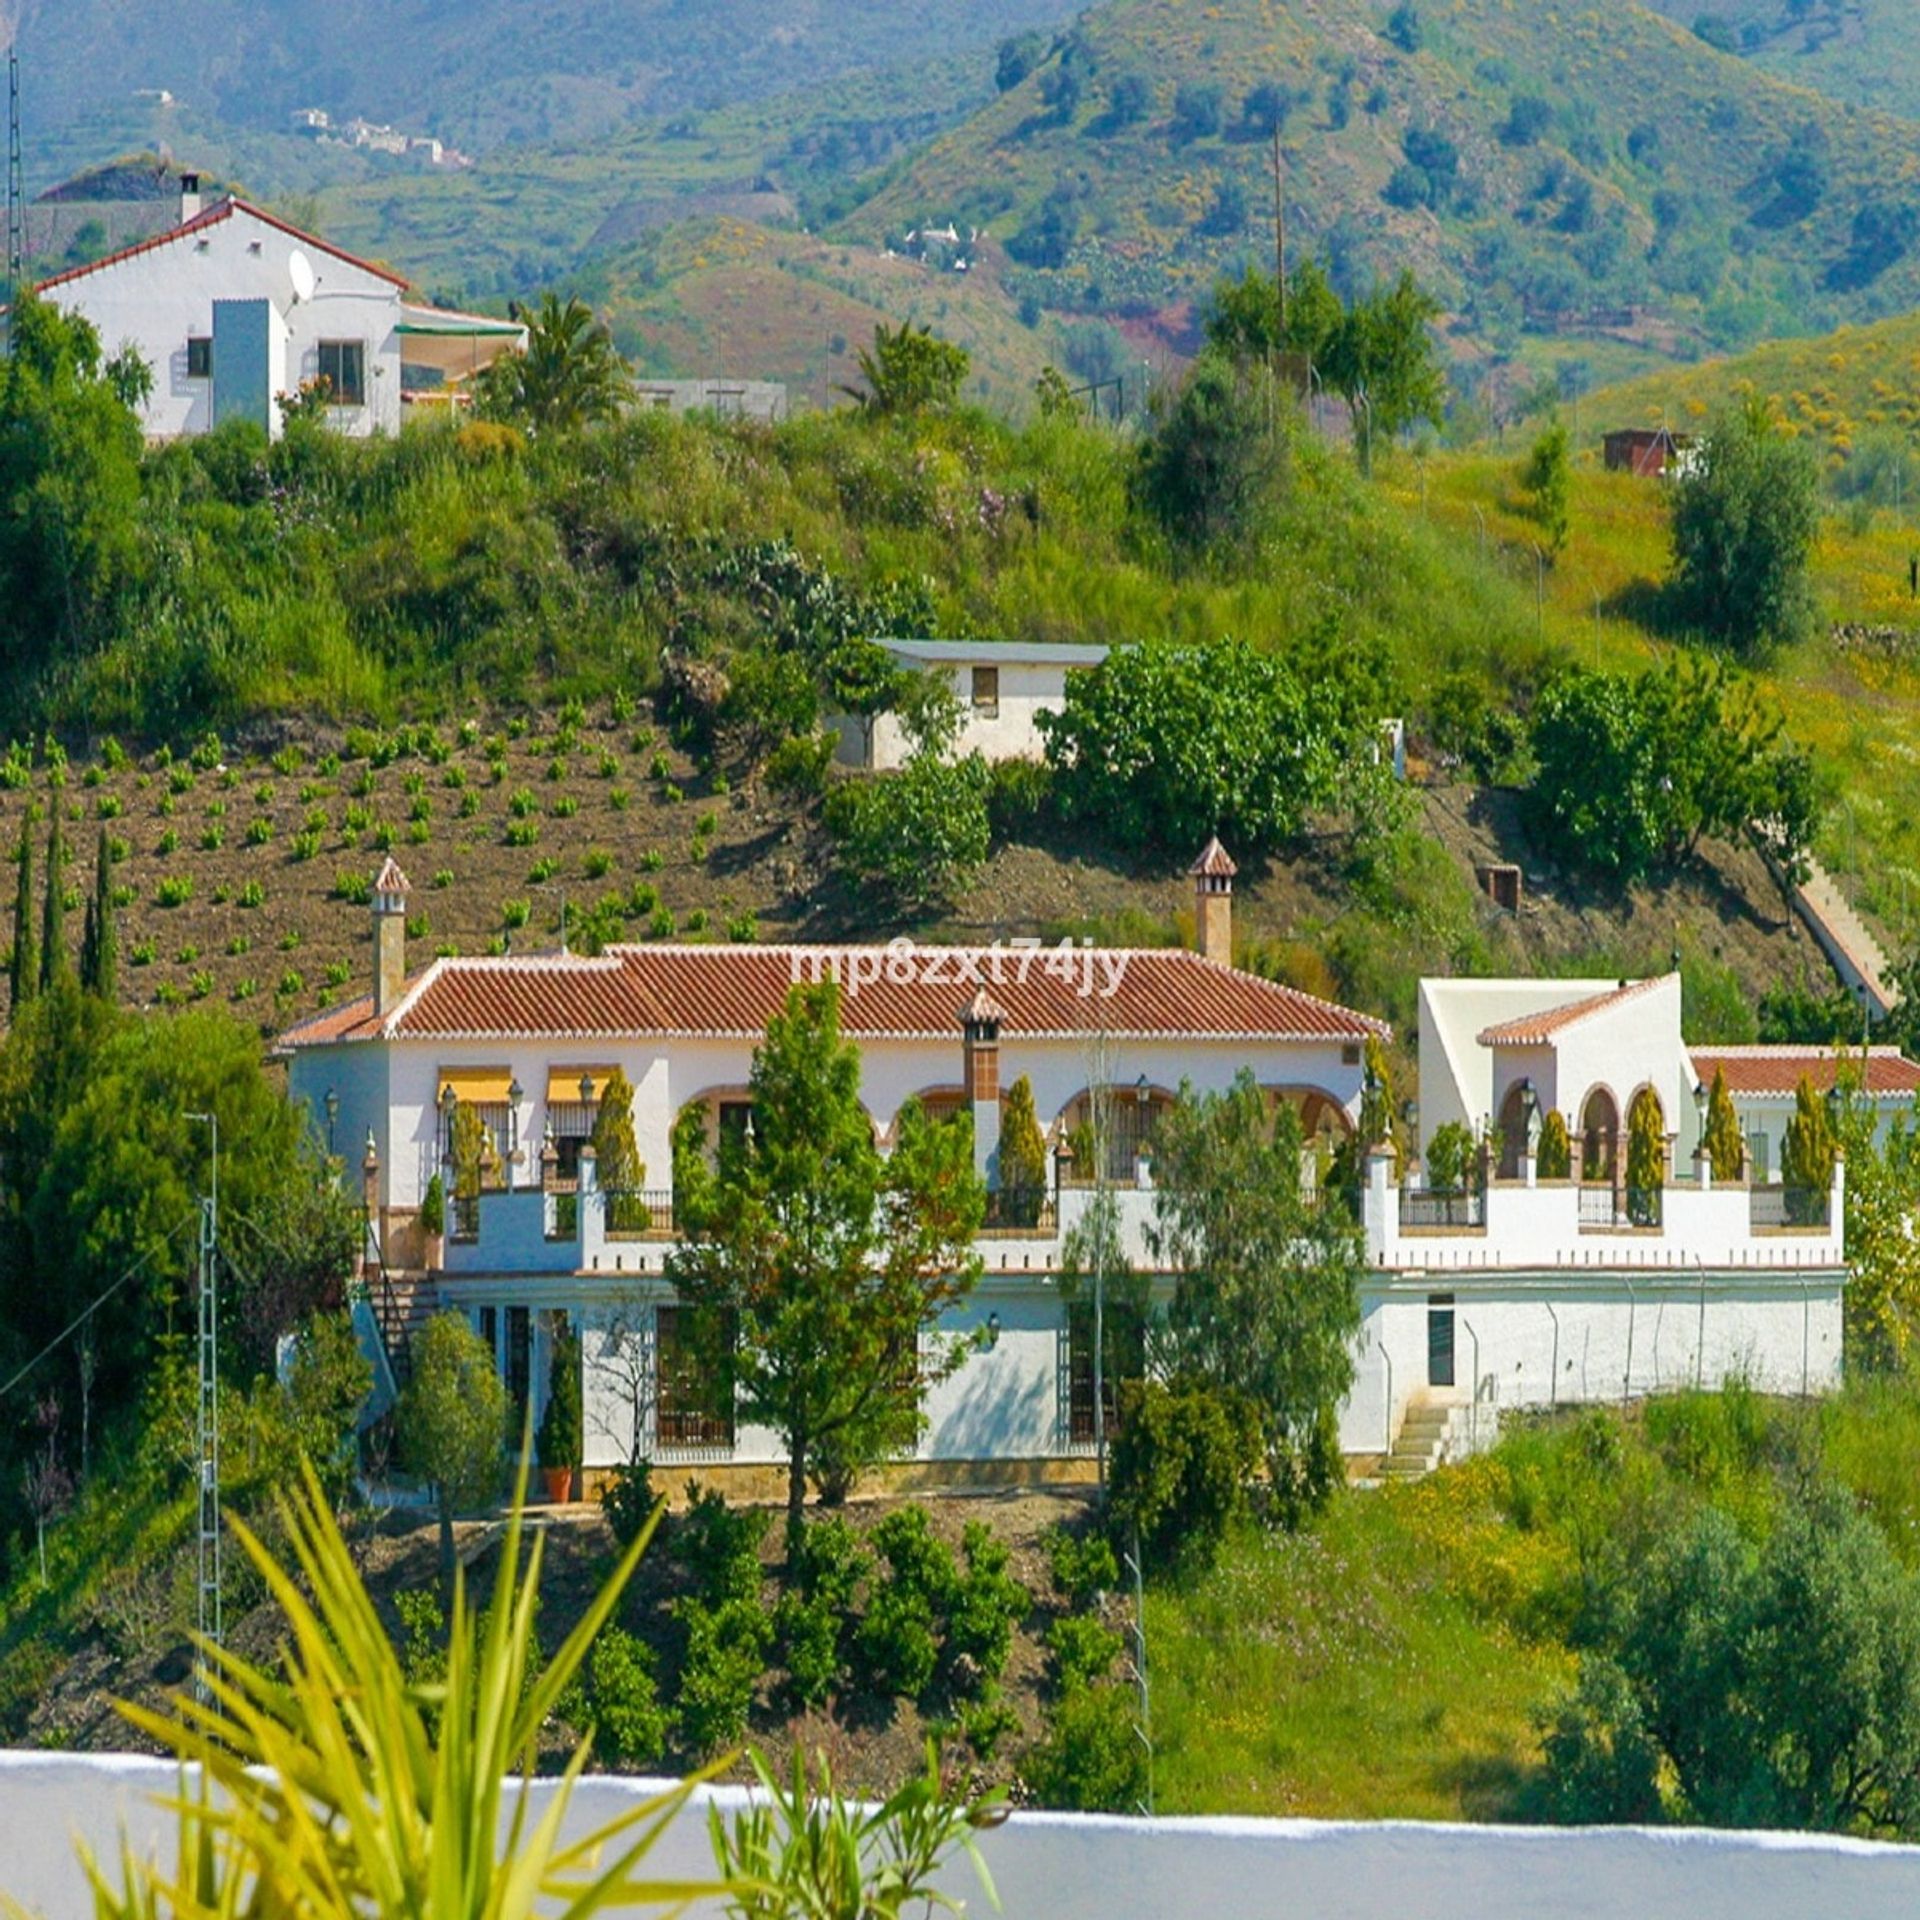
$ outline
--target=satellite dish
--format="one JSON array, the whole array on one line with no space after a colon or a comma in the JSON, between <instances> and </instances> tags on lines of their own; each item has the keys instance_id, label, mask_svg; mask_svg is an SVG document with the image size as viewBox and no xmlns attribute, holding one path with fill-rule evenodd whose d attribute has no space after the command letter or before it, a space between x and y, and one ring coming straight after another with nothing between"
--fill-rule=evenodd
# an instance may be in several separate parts
<instances>
[{"instance_id":1,"label":"satellite dish","mask_svg":"<svg viewBox=\"0 0 1920 1920\"><path fill-rule=\"evenodd\" d=\"M290 255L288 261L288 271L296 303L312 299L316 289L317 281L312 263L303 251L296 249Z\"/></svg>"}]
</instances>

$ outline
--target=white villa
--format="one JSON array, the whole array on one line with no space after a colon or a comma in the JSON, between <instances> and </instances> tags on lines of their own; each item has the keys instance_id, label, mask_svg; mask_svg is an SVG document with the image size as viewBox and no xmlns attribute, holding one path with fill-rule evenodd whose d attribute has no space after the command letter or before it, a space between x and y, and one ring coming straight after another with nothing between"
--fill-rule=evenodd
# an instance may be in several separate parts
<instances>
[{"instance_id":1,"label":"white villa","mask_svg":"<svg viewBox=\"0 0 1920 1920\"><path fill-rule=\"evenodd\" d=\"M1038 714L1063 707L1068 672L1100 667L1110 650L1102 644L920 640L880 638L876 643L905 669L947 676L961 707L962 723L952 751L962 755L977 751L988 761L1044 758L1045 743L1037 724ZM832 721L839 738L837 760L873 772L897 769L911 753L911 743L898 714L882 713L868 718L840 715Z\"/></svg>"},{"instance_id":2,"label":"white villa","mask_svg":"<svg viewBox=\"0 0 1920 1920\"><path fill-rule=\"evenodd\" d=\"M401 277L301 231L245 200L229 197L203 209L196 175L185 175L178 223L127 248L39 283L38 294L92 322L109 356L131 345L153 370L153 389L144 409L144 430L155 440L202 434L232 418L251 419L276 438L283 428L277 398L323 376L331 387L330 426L351 436L398 432L410 409L460 404L465 382L504 351L524 349L527 331L517 323L409 303Z\"/></svg>"},{"instance_id":3,"label":"white villa","mask_svg":"<svg viewBox=\"0 0 1920 1920\"><path fill-rule=\"evenodd\" d=\"M403 955L407 881L390 860L375 883L375 989L283 1035L292 1092L366 1188L369 1283L390 1313L438 1305L469 1315L520 1398L542 1399L550 1340L564 1315L583 1338L589 1470L625 1459L636 1418L652 1459L753 1479L779 1462L777 1439L716 1412L681 1358L676 1304L662 1272L674 1239L670 1130L691 1105L717 1130L748 1124L750 1060L795 981L838 979L844 1032L861 1047L864 1099L884 1149L906 1098L973 1115L976 1156L994 1197L979 1243L986 1277L947 1329L976 1336L974 1356L930 1396L920 1455L899 1474L1041 1476L1083 1472L1094 1430L1090 1319L1060 1293L1061 1245L1100 1182L1117 1190L1130 1257L1147 1265L1155 1120L1181 1088L1224 1090L1244 1067L1323 1144L1356 1123L1374 1020L1230 966L1233 863L1215 841L1193 868L1200 949L632 946L603 954L443 960L409 976ZM1361 1210L1370 1266L1342 1444L1358 1460L1432 1455L1485 1440L1509 1409L1618 1398L1739 1373L1782 1391L1818 1391L1838 1381L1841 1359L1843 1168L1828 1194L1714 1183L1696 1153L1705 1094L1679 1032L1679 981L1428 981L1421 990L1419 1139L1458 1119L1479 1140L1480 1172L1452 1193L1429 1191L1383 1147L1367 1158ZM496 1186L454 1217L445 1250L426 1246L418 1214L460 1101L476 1106L496 1148ZM646 1191L613 1229L588 1141L607 1074L618 1064L631 1084ZM1019 1075L1029 1078L1053 1163L1045 1194L998 1192L1001 1101ZM1669 1146L1666 1177L1657 1192L1623 1191L1623 1117L1642 1088L1658 1099ZM1557 1105L1575 1134L1574 1178L1540 1180L1534 1151L1541 1115ZM1099 1087L1109 1094L1106 1166L1076 1166L1069 1140Z\"/></svg>"}]
</instances>

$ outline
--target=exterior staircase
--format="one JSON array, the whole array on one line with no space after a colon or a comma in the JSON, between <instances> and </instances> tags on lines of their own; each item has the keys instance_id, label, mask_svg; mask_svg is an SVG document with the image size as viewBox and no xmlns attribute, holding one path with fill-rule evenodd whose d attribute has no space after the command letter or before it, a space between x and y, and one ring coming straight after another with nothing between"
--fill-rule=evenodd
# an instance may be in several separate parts
<instances>
[{"instance_id":1,"label":"exterior staircase","mask_svg":"<svg viewBox=\"0 0 1920 1920\"><path fill-rule=\"evenodd\" d=\"M432 1275L415 1271L396 1271L380 1267L367 1275L368 1300L387 1355L396 1388L404 1386L411 1376L411 1341L438 1308L437 1285Z\"/></svg>"},{"instance_id":2,"label":"exterior staircase","mask_svg":"<svg viewBox=\"0 0 1920 1920\"><path fill-rule=\"evenodd\" d=\"M1394 1441L1393 1449L1382 1467L1382 1478L1389 1482L1413 1481L1423 1477L1444 1459L1456 1409L1443 1404L1428 1403L1409 1405Z\"/></svg>"},{"instance_id":3,"label":"exterior staircase","mask_svg":"<svg viewBox=\"0 0 1920 1920\"><path fill-rule=\"evenodd\" d=\"M1829 873L1809 857L1809 876L1796 893L1794 904L1850 990L1867 995L1874 1013L1884 1018L1900 997L1887 978L1890 971L1884 951Z\"/></svg>"}]
</instances>

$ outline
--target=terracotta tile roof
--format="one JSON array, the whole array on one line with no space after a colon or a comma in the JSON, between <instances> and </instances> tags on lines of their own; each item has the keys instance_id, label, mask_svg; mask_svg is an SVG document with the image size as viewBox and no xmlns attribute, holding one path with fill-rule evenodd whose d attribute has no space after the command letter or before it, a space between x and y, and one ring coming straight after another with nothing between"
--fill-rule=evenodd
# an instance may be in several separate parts
<instances>
[{"instance_id":1,"label":"terracotta tile roof","mask_svg":"<svg viewBox=\"0 0 1920 1920\"><path fill-rule=\"evenodd\" d=\"M1788 1045L1696 1046L1689 1049L1699 1079L1710 1087L1716 1070L1723 1074L1729 1094L1793 1098L1803 1076L1816 1092L1824 1094L1834 1086L1843 1061L1856 1076L1861 1070L1860 1050ZM1873 1095L1912 1097L1920 1092L1920 1065L1905 1058L1897 1047L1871 1047L1865 1062L1864 1086Z\"/></svg>"},{"instance_id":2,"label":"terracotta tile roof","mask_svg":"<svg viewBox=\"0 0 1920 1920\"><path fill-rule=\"evenodd\" d=\"M108 254L95 261L62 271L38 283L35 291L43 293L224 222L238 212L245 213L297 241L404 289L409 284L405 278L310 234L242 199L229 196L191 219Z\"/></svg>"},{"instance_id":3,"label":"terracotta tile roof","mask_svg":"<svg viewBox=\"0 0 1920 1920\"><path fill-rule=\"evenodd\" d=\"M1612 991L1580 999L1561 1006L1488 1027L1478 1035L1478 1044L1489 1047L1523 1047L1544 1044L1582 1021L1634 999L1663 984L1670 976L1656 976L1635 982L1625 982Z\"/></svg>"},{"instance_id":4,"label":"terracotta tile roof","mask_svg":"<svg viewBox=\"0 0 1920 1920\"><path fill-rule=\"evenodd\" d=\"M1237 866L1215 834L1188 870L1189 877L1222 877L1230 879L1238 872Z\"/></svg>"},{"instance_id":5,"label":"terracotta tile roof","mask_svg":"<svg viewBox=\"0 0 1920 1920\"><path fill-rule=\"evenodd\" d=\"M1390 1031L1384 1023L1183 950L743 946L625 946L593 959L561 955L443 960L417 975L384 1022L374 1017L370 995L301 1023L281 1036L282 1050L385 1038L759 1037L795 982L834 977L842 984L842 1029L852 1038L957 1038L962 1010L975 993L991 988L1009 1033L1071 1038L1102 1030L1117 1038L1290 1039L1354 1041Z\"/></svg>"}]
</instances>

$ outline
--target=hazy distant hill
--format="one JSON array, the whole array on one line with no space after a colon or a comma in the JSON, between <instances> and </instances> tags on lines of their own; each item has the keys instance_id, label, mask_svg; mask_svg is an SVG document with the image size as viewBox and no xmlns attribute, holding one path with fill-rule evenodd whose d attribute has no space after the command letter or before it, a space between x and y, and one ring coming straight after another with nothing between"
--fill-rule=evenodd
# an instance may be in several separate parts
<instances>
[{"instance_id":1,"label":"hazy distant hill","mask_svg":"<svg viewBox=\"0 0 1920 1920\"><path fill-rule=\"evenodd\" d=\"M142 90L169 90L187 109L250 130L280 130L296 109L316 105L338 120L356 115L481 150L512 140L571 141L605 130L639 114L709 109L827 80L851 71L991 44L1007 33L1068 15L1066 0L538 0L200 0L174 8L126 0L16 0L31 148L43 142L61 146L85 121L112 114Z\"/></svg>"},{"instance_id":2,"label":"hazy distant hill","mask_svg":"<svg viewBox=\"0 0 1920 1920\"><path fill-rule=\"evenodd\" d=\"M1920 117L1920 25L1911 0L1763 0L1647 0L1653 7L1779 77L1844 101Z\"/></svg>"},{"instance_id":3,"label":"hazy distant hill","mask_svg":"<svg viewBox=\"0 0 1920 1920\"><path fill-rule=\"evenodd\" d=\"M1504 354L1524 341L1578 337L1679 356L1897 310L1920 299L1919 229L1904 176L1917 136L1913 125L1796 90L1650 10L1613 0L1514 5L1508 0L1437 0L1393 14L1380 0L1232 0L1198 9L1183 0L1115 0L1084 15L1048 60L978 115L938 138L847 223L869 240L936 218L984 225L1027 270L1013 290L1075 310L1137 310L1195 295L1243 258L1272 258L1270 124L1281 118L1292 244L1326 251L1350 281L1410 264L1460 315L1463 349Z\"/></svg>"}]
</instances>

